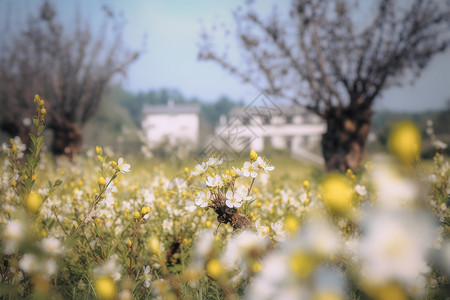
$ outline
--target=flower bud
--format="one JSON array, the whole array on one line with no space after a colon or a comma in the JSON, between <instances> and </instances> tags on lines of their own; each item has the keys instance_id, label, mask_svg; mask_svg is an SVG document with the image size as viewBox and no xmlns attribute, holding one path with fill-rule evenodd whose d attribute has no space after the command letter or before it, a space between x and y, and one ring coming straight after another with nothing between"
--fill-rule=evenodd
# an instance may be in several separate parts
<instances>
[{"instance_id":1,"label":"flower bud","mask_svg":"<svg viewBox=\"0 0 450 300\"><path fill-rule=\"evenodd\" d=\"M254 149L253 148L250 152L250 158L252 161L256 161L256 160L258 156L258 155Z\"/></svg>"},{"instance_id":2,"label":"flower bud","mask_svg":"<svg viewBox=\"0 0 450 300\"><path fill-rule=\"evenodd\" d=\"M104 177L99 177L98 179L98 183L100 186L104 186L106 183L106 181Z\"/></svg>"},{"instance_id":3,"label":"flower bud","mask_svg":"<svg viewBox=\"0 0 450 300\"><path fill-rule=\"evenodd\" d=\"M143 215L147 214L147 208L146 207L142 207L141 212L142 216Z\"/></svg>"}]
</instances>

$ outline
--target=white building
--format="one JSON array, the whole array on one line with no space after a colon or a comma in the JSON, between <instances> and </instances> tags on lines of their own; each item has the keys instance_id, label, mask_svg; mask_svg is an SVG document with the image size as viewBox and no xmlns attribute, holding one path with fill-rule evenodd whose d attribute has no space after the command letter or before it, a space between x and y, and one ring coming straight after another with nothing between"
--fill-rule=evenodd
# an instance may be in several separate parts
<instances>
[{"instance_id":1,"label":"white building","mask_svg":"<svg viewBox=\"0 0 450 300\"><path fill-rule=\"evenodd\" d=\"M198 147L199 139L199 117L201 110L201 106L196 104L182 105L175 105L172 100L169 100L167 105L144 105L142 114L143 116L141 124L147 143L150 149L161 147L177 147L181 146L187 148L184 150L192 150Z\"/></svg>"},{"instance_id":2,"label":"white building","mask_svg":"<svg viewBox=\"0 0 450 300\"><path fill-rule=\"evenodd\" d=\"M262 107L236 107L231 110L228 117L222 116L217 127L215 129L215 135L221 146L237 152L246 149L253 149L257 151L261 151L268 146L277 149L287 149L291 154L319 162L322 160L320 153L320 142L322 135L326 129L326 125L321 118L301 107L295 106L282 106L262 109Z\"/></svg>"}]
</instances>

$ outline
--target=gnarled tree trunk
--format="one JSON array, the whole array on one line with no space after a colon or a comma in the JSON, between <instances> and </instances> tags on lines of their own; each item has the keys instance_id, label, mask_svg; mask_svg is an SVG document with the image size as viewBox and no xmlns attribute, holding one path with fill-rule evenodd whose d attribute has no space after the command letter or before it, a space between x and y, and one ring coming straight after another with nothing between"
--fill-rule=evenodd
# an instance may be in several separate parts
<instances>
[{"instance_id":1,"label":"gnarled tree trunk","mask_svg":"<svg viewBox=\"0 0 450 300\"><path fill-rule=\"evenodd\" d=\"M371 128L372 111L370 107L362 109L359 107L348 107L344 108L332 108L327 111L325 118L327 122L327 131L323 134L322 141L322 149L327 171L338 171L345 172L348 168L353 171L357 171L363 156L367 139Z\"/></svg>"},{"instance_id":2,"label":"gnarled tree trunk","mask_svg":"<svg viewBox=\"0 0 450 300\"><path fill-rule=\"evenodd\" d=\"M82 147L82 132L81 128L74 124L66 120L63 124L58 124L58 126L53 126L51 127L54 133L52 145L52 151L55 156L59 156L63 155L69 157L80 152Z\"/></svg>"}]
</instances>

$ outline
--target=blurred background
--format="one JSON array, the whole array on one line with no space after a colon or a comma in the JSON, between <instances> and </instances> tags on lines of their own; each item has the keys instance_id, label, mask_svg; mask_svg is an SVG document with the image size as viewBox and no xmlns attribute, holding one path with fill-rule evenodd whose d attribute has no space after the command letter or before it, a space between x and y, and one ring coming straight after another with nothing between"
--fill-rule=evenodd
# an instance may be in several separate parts
<instances>
[{"instance_id":1,"label":"blurred background","mask_svg":"<svg viewBox=\"0 0 450 300\"><path fill-rule=\"evenodd\" d=\"M386 151L388 134L395 121L406 119L414 121L424 137L422 156L429 159L434 155L432 140L450 141L449 123L450 101L450 52L446 51L449 39L449 12L445 2L429 1L422 5L412 0L399 4L392 1L290 1L99 1L63 1L1 0L1 6L0 68L1 142L18 135L26 142L30 130L34 94L39 94L46 102L48 109L47 126L48 150L58 156L72 156L98 145L108 146L116 152L154 159L182 161L219 151L239 156L244 149L277 154L319 165L325 164L328 170L357 169L363 154ZM239 143L230 139L229 128L247 132L238 134ZM355 161L345 158L349 154Z\"/></svg>"}]
</instances>

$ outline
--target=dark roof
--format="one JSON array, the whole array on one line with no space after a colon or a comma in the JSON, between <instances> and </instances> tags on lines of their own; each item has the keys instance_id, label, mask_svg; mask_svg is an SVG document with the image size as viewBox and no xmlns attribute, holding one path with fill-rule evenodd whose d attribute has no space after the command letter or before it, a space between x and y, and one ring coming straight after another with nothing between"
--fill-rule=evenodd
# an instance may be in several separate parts
<instances>
[{"instance_id":1,"label":"dark roof","mask_svg":"<svg viewBox=\"0 0 450 300\"><path fill-rule=\"evenodd\" d=\"M185 113L194 114L200 114L201 108L199 104L185 104L163 105L152 105L144 104L142 113L145 115L168 114L187 114Z\"/></svg>"},{"instance_id":2,"label":"dark roof","mask_svg":"<svg viewBox=\"0 0 450 300\"><path fill-rule=\"evenodd\" d=\"M312 114L304 108L299 106L281 106L259 107L245 107L239 106L232 109L229 114L230 117L238 117L238 116L242 117L250 115L254 115L261 114L262 116L266 116L270 114L272 116L294 116L299 115Z\"/></svg>"}]
</instances>

